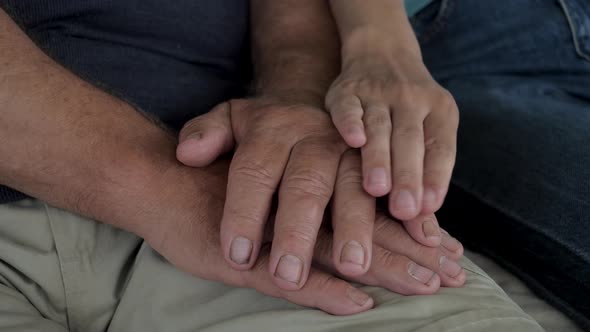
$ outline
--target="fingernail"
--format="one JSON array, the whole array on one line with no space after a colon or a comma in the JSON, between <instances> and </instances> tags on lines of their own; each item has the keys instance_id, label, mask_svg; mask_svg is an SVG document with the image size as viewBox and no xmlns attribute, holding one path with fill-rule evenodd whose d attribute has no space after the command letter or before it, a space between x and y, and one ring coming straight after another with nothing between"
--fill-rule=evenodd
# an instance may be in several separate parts
<instances>
[{"instance_id":1,"label":"fingernail","mask_svg":"<svg viewBox=\"0 0 590 332\"><path fill-rule=\"evenodd\" d=\"M428 220L423 223L423 231L426 238L440 238L441 236L439 229L436 225L435 223L430 220Z\"/></svg>"},{"instance_id":2,"label":"fingernail","mask_svg":"<svg viewBox=\"0 0 590 332\"><path fill-rule=\"evenodd\" d=\"M369 181L368 181L370 185L383 187L387 186L387 173L385 168L375 168L370 171L369 176Z\"/></svg>"},{"instance_id":3,"label":"fingernail","mask_svg":"<svg viewBox=\"0 0 590 332\"><path fill-rule=\"evenodd\" d=\"M350 286L348 290L347 294L350 299L355 303L360 306L364 306L370 299L370 296L354 287Z\"/></svg>"},{"instance_id":4,"label":"fingernail","mask_svg":"<svg viewBox=\"0 0 590 332\"><path fill-rule=\"evenodd\" d=\"M452 252L456 252L460 250L462 246L460 242L456 239L449 235L448 233L444 232L442 238L441 244L448 250Z\"/></svg>"},{"instance_id":5,"label":"fingernail","mask_svg":"<svg viewBox=\"0 0 590 332\"><path fill-rule=\"evenodd\" d=\"M350 263L362 266L364 265L365 257L364 248L356 241L349 241L343 248L341 253L341 257L340 261L343 263Z\"/></svg>"},{"instance_id":6,"label":"fingernail","mask_svg":"<svg viewBox=\"0 0 590 332\"><path fill-rule=\"evenodd\" d=\"M303 267L302 261L298 257L291 255L285 255L280 258L277 268L276 267L275 276L292 283L298 284L300 280Z\"/></svg>"},{"instance_id":7,"label":"fingernail","mask_svg":"<svg viewBox=\"0 0 590 332\"><path fill-rule=\"evenodd\" d=\"M408 266L408 272L411 277L420 282L424 284L429 284L429 283L435 275L435 272L432 271L413 262L411 262Z\"/></svg>"},{"instance_id":8,"label":"fingernail","mask_svg":"<svg viewBox=\"0 0 590 332\"><path fill-rule=\"evenodd\" d=\"M430 208L435 207L435 206L437 202L437 196L435 191L431 189L425 189L424 193L423 194L423 205Z\"/></svg>"},{"instance_id":9,"label":"fingernail","mask_svg":"<svg viewBox=\"0 0 590 332\"><path fill-rule=\"evenodd\" d=\"M439 261L441 270L448 276L452 278L454 278L458 276L461 272L462 271L462 267L457 263L449 259L445 256L442 256Z\"/></svg>"},{"instance_id":10,"label":"fingernail","mask_svg":"<svg viewBox=\"0 0 590 332\"><path fill-rule=\"evenodd\" d=\"M230 259L235 263L241 265L247 264L249 261L252 253L253 245L251 241L243 237L236 237L232 242L230 249Z\"/></svg>"},{"instance_id":11,"label":"fingernail","mask_svg":"<svg viewBox=\"0 0 590 332\"><path fill-rule=\"evenodd\" d=\"M398 194L396 198L395 203L396 208L414 212L416 211L416 202L412 194L408 191L403 190L398 193Z\"/></svg>"}]
</instances>

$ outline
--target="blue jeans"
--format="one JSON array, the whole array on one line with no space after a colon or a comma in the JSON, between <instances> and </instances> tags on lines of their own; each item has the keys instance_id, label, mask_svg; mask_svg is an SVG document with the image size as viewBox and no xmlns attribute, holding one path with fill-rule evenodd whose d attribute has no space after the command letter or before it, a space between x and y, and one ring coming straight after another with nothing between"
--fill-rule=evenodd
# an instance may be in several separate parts
<instances>
[{"instance_id":1,"label":"blue jeans","mask_svg":"<svg viewBox=\"0 0 590 332\"><path fill-rule=\"evenodd\" d=\"M590 328L590 0L524 0L502 1L462 0L438 0L414 17L412 22L421 42L425 62L437 80L454 95L461 113L457 163L448 198L439 216L444 226L467 245L491 256L525 280L533 289L563 310L583 326Z\"/></svg>"}]
</instances>

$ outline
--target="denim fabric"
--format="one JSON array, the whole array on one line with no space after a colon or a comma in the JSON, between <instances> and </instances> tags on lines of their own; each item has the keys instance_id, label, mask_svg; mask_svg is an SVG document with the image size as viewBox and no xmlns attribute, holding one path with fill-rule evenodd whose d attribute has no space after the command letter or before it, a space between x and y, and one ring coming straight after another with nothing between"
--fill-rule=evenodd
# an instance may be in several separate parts
<instances>
[{"instance_id":1,"label":"denim fabric","mask_svg":"<svg viewBox=\"0 0 590 332\"><path fill-rule=\"evenodd\" d=\"M507 2L472 0L438 0L412 19L423 48L425 62L437 80L452 92L459 106L461 116L456 167L449 196L440 215L444 227L473 248L489 254L526 280L528 284L586 328L590 328L590 60L590 3L586 0L518 0Z\"/></svg>"}]
</instances>

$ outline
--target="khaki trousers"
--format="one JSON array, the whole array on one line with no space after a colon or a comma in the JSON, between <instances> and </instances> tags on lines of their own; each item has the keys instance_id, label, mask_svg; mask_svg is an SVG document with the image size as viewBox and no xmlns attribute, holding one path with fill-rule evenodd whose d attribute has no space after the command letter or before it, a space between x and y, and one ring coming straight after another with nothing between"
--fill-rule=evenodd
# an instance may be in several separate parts
<instances>
[{"instance_id":1,"label":"khaki trousers","mask_svg":"<svg viewBox=\"0 0 590 332\"><path fill-rule=\"evenodd\" d=\"M0 206L0 331L36 332L93 331L131 332L230 331L421 331L542 331L541 327L521 310L482 270L466 259L461 262L467 272L468 280L465 287L458 289L442 289L434 296L401 296L377 287L364 287L375 298L376 306L369 312L347 317L332 316L316 310L303 308L285 301L260 294L253 290L234 288L218 283L199 279L174 268L139 238L131 234L46 205L40 201L30 200Z\"/></svg>"}]
</instances>

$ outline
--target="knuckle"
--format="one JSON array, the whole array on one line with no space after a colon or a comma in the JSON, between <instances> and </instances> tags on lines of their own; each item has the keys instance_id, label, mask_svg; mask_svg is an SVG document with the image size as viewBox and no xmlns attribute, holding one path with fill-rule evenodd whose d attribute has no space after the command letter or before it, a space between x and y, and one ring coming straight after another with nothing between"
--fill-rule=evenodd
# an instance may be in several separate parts
<instances>
[{"instance_id":1,"label":"knuckle","mask_svg":"<svg viewBox=\"0 0 590 332\"><path fill-rule=\"evenodd\" d=\"M373 229L373 238L375 242L387 247L393 245L393 247L398 248L402 244L408 244L403 241L407 241L408 234L406 230L397 222L389 218L385 217L381 217L376 219Z\"/></svg>"},{"instance_id":2,"label":"knuckle","mask_svg":"<svg viewBox=\"0 0 590 332\"><path fill-rule=\"evenodd\" d=\"M402 106L410 106L415 105L417 101L424 100L423 96L424 94L423 89L420 85L405 83L396 85L396 89L395 98L398 104Z\"/></svg>"},{"instance_id":3,"label":"knuckle","mask_svg":"<svg viewBox=\"0 0 590 332\"><path fill-rule=\"evenodd\" d=\"M259 187L261 187L274 192L274 176L272 172L261 163L248 160L244 159L237 159L232 164L232 169L229 171L233 179L238 178L243 181L250 183L255 184Z\"/></svg>"},{"instance_id":4,"label":"knuckle","mask_svg":"<svg viewBox=\"0 0 590 332\"><path fill-rule=\"evenodd\" d=\"M360 233L372 233L371 231L375 222L366 215L361 213L353 213L345 217L350 221L346 224L353 227L358 230L357 236Z\"/></svg>"},{"instance_id":5,"label":"knuckle","mask_svg":"<svg viewBox=\"0 0 590 332\"><path fill-rule=\"evenodd\" d=\"M320 275L310 276L306 284L305 288L308 293L306 306L316 308L320 308L325 301L331 299L330 295L333 289L338 285L340 281L335 277L331 275L327 274L322 274ZM290 292L284 295L289 297L292 292Z\"/></svg>"},{"instance_id":6,"label":"knuckle","mask_svg":"<svg viewBox=\"0 0 590 332\"><path fill-rule=\"evenodd\" d=\"M395 126L393 130L393 137L398 139L402 139L418 137L423 134L423 127L421 123L416 123L414 124L400 124Z\"/></svg>"},{"instance_id":7,"label":"knuckle","mask_svg":"<svg viewBox=\"0 0 590 332\"><path fill-rule=\"evenodd\" d=\"M439 89L441 97L441 104L446 106L449 108L455 107L456 105L455 99L454 98L452 94L446 89L443 88Z\"/></svg>"},{"instance_id":8,"label":"knuckle","mask_svg":"<svg viewBox=\"0 0 590 332\"><path fill-rule=\"evenodd\" d=\"M388 231L388 227L390 223L394 223L394 221L390 220L385 214L379 213L378 214L375 219L374 228L374 234L383 234Z\"/></svg>"},{"instance_id":9,"label":"knuckle","mask_svg":"<svg viewBox=\"0 0 590 332\"><path fill-rule=\"evenodd\" d=\"M393 178L394 186L399 187L403 185L405 186L410 185L415 186L419 181L420 177L418 173L414 170L402 169L394 169L393 174Z\"/></svg>"},{"instance_id":10,"label":"knuckle","mask_svg":"<svg viewBox=\"0 0 590 332\"><path fill-rule=\"evenodd\" d=\"M451 93L447 90L443 88L443 95L441 98L440 105L442 105L442 109L446 110L447 114L446 115L449 120L452 120L458 122L459 116L459 112L458 107L454 98Z\"/></svg>"},{"instance_id":11,"label":"knuckle","mask_svg":"<svg viewBox=\"0 0 590 332\"><path fill-rule=\"evenodd\" d=\"M316 241L318 229L313 222L306 221L298 223L282 226L280 231L285 238L284 244L295 244L297 248L307 247L308 248L313 248Z\"/></svg>"},{"instance_id":12,"label":"knuckle","mask_svg":"<svg viewBox=\"0 0 590 332\"><path fill-rule=\"evenodd\" d=\"M439 248L432 248L423 246L416 243L412 239L412 244L404 245L405 251L405 256L406 256L424 266L434 271L440 270L439 263L442 254Z\"/></svg>"},{"instance_id":13,"label":"knuckle","mask_svg":"<svg viewBox=\"0 0 590 332\"><path fill-rule=\"evenodd\" d=\"M370 95L374 93L380 85L380 81L372 79L364 77L365 78L360 78L355 81L355 85L361 94L366 95Z\"/></svg>"},{"instance_id":14,"label":"knuckle","mask_svg":"<svg viewBox=\"0 0 590 332\"><path fill-rule=\"evenodd\" d=\"M452 170L452 166L448 169L428 169L424 171L424 183L431 186L442 187L447 186L450 180Z\"/></svg>"},{"instance_id":15,"label":"knuckle","mask_svg":"<svg viewBox=\"0 0 590 332\"><path fill-rule=\"evenodd\" d=\"M336 186L339 188L361 188L363 182L362 175L360 171L357 166L353 166L349 169L344 169L338 177Z\"/></svg>"},{"instance_id":16,"label":"knuckle","mask_svg":"<svg viewBox=\"0 0 590 332\"><path fill-rule=\"evenodd\" d=\"M359 126L363 126L363 123L361 117L350 114L349 115L341 117L337 117L337 116L333 118L334 125L339 129L342 130L346 130Z\"/></svg>"},{"instance_id":17,"label":"knuckle","mask_svg":"<svg viewBox=\"0 0 590 332\"><path fill-rule=\"evenodd\" d=\"M232 216L229 222L236 224L248 231L252 230L254 226L255 227L259 227L265 224L265 216L260 212L256 210L252 209L245 210L241 209L231 208L228 210L228 214Z\"/></svg>"},{"instance_id":18,"label":"knuckle","mask_svg":"<svg viewBox=\"0 0 590 332\"><path fill-rule=\"evenodd\" d=\"M431 154L436 156L436 158L443 159L454 159L456 152L456 148L454 144L443 143L435 137L425 140L425 150L427 154Z\"/></svg>"},{"instance_id":19,"label":"knuckle","mask_svg":"<svg viewBox=\"0 0 590 332\"><path fill-rule=\"evenodd\" d=\"M337 121L342 125L348 126L362 124L362 110L359 112L357 112L357 109L347 109L343 111L341 115L334 118L336 122Z\"/></svg>"},{"instance_id":20,"label":"knuckle","mask_svg":"<svg viewBox=\"0 0 590 332\"><path fill-rule=\"evenodd\" d=\"M421 256L424 260L424 266L434 271L440 271L441 269L440 262L441 264L441 259L443 255L439 248L422 248L417 255L416 259Z\"/></svg>"},{"instance_id":21,"label":"knuckle","mask_svg":"<svg viewBox=\"0 0 590 332\"><path fill-rule=\"evenodd\" d=\"M353 91L350 91L340 91L340 93L331 95L326 98L331 106L336 108L343 109L349 109L358 107L360 104L358 97L354 93Z\"/></svg>"},{"instance_id":22,"label":"knuckle","mask_svg":"<svg viewBox=\"0 0 590 332\"><path fill-rule=\"evenodd\" d=\"M380 128L390 131L392 126L391 122L391 118L389 113L390 112L376 109L370 109L365 114L365 121L366 125L370 128Z\"/></svg>"},{"instance_id":23,"label":"knuckle","mask_svg":"<svg viewBox=\"0 0 590 332\"><path fill-rule=\"evenodd\" d=\"M333 187L327 177L322 172L309 168L303 168L295 171L285 179L281 187L282 191L286 194L306 198L312 198L322 202L327 201L332 197Z\"/></svg>"},{"instance_id":24,"label":"knuckle","mask_svg":"<svg viewBox=\"0 0 590 332\"><path fill-rule=\"evenodd\" d=\"M350 173L358 175L362 175L362 164L361 153L359 149L348 149L342 154L340 163L339 168L339 176L344 175Z\"/></svg>"},{"instance_id":25,"label":"knuckle","mask_svg":"<svg viewBox=\"0 0 590 332\"><path fill-rule=\"evenodd\" d=\"M350 79L344 79L346 80L342 80L338 81L337 85L341 90L342 91L350 92L354 91L358 88L359 84L359 82L358 80Z\"/></svg>"},{"instance_id":26,"label":"knuckle","mask_svg":"<svg viewBox=\"0 0 590 332\"><path fill-rule=\"evenodd\" d=\"M318 278L317 287L322 290L328 290L332 287L337 283L340 281L335 277L331 275L322 275L324 276Z\"/></svg>"},{"instance_id":27,"label":"knuckle","mask_svg":"<svg viewBox=\"0 0 590 332\"><path fill-rule=\"evenodd\" d=\"M201 119L200 117L196 117L185 123L181 130L179 134L180 137L187 136L188 136L193 133L199 131L201 126Z\"/></svg>"},{"instance_id":28,"label":"knuckle","mask_svg":"<svg viewBox=\"0 0 590 332\"><path fill-rule=\"evenodd\" d=\"M391 269L399 266L401 256L397 255L395 255L391 252L383 249L384 250L377 250L375 253L374 262L380 266L384 269L390 270Z\"/></svg>"}]
</instances>

